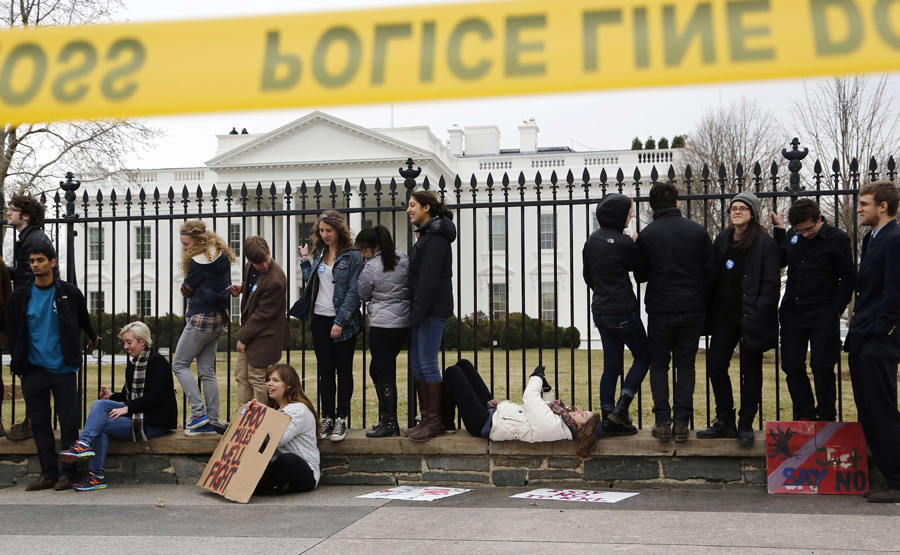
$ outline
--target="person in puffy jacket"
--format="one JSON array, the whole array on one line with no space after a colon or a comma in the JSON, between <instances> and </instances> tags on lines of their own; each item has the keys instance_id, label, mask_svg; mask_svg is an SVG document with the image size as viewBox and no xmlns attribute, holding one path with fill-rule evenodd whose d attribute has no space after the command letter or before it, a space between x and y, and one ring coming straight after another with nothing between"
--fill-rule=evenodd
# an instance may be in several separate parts
<instances>
[{"instance_id":1,"label":"person in puffy jacket","mask_svg":"<svg viewBox=\"0 0 900 555\"><path fill-rule=\"evenodd\" d=\"M604 365L600 381L600 403L608 435L626 435L638 433L628 414L629 407L649 369L650 361L649 344L629 275L637 267L637 251L633 238L623 233L632 218L633 201L625 195L615 193L604 196L598 204L596 214L600 227L591 234L583 249L583 278L593 292L591 310L602 341ZM627 344L634 361L624 380L619 399L615 401L616 384L624 372L624 348Z\"/></svg>"},{"instance_id":2,"label":"person in puffy jacket","mask_svg":"<svg viewBox=\"0 0 900 555\"><path fill-rule=\"evenodd\" d=\"M444 382L447 389L447 397L458 409L463 423L471 435L497 441L508 441L515 440L533 443L575 439L578 443L577 455L583 458L594 452L598 439L603 438L604 428L600 415L567 406L558 400L546 401L541 394L550 395L551 389L544 376L544 368L539 366L530 376L523 394L522 405L507 400L499 402L493 399L487 386L470 361L463 359L444 370Z\"/></svg>"},{"instance_id":3,"label":"person in puffy jacket","mask_svg":"<svg viewBox=\"0 0 900 555\"><path fill-rule=\"evenodd\" d=\"M419 401L422 418L418 425L401 433L416 441L424 441L445 432L441 415L442 379L438 358L444 328L447 318L453 314L452 271L452 253L451 244L456 238L456 229L452 221L452 214L434 194L428 191L418 191L411 194L407 210L411 223L416 226L418 238L410 253L409 277L412 295L410 313L410 365L413 371L416 391Z\"/></svg>"},{"instance_id":4,"label":"person in puffy jacket","mask_svg":"<svg viewBox=\"0 0 900 555\"><path fill-rule=\"evenodd\" d=\"M712 427L696 432L699 439L738 438L741 445L749 446L754 442L753 421L757 413L762 395L762 368L764 352L776 346L778 329L777 308L780 291L780 251L774 240L759 223L761 205L758 197L749 192L741 192L731 199L729 207L731 225L717 236L713 246L717 267L717 275L712 314L712 335L707 357L707 373L716 401L716 417ZM741 401L739 419L736 428L732 385L728 371L734 349L740 343Z\"/></svg>"},{"instance_id":5,"label":"person in puffy jacket","mask_svg":"<svg viewBox=\"0 0 900 555\"><path fill-rule=\"evenodd\" d=\"M299 247L305 287L300 298L290 310L290 315L311 322L312 338L317 361L318 389L322 412L321 438L342 442L348 430L353 386L352 368L356 341L363 325L357 286L363 263L362 256L354 246L350 229L341 213L329 209L320 215L315 225L313 237L313 264L308 260L309 248L306 244Z\"/></svg>"},{"instance_id":6,"label":"person in puffy jacket","mask_svg":"<svg viewBox=\"0 0 900 555\"><path fill-rule=\"evenodd\" d=\"M219 390L216 375L216 356L218 341L230 318L228 311L230 303L231 265L237 261L236 255L222 238L208 229L202 220L187 220L180 229L180 240L182 247L182 269L184 280L180 289L188 304L185 316L185 327L175 350L172 367L190 406L191 417L185 424L185 434L189 436L212 435L217 434L212 425L219 422ZM189 366L197 360L197 374L203 386L203 396Z\"/></svg>"},{"instance_id":7,"label":"person in puffy jacket","mask_svg":"<svg viewBox=\"0 0 900 555\"><path fill-rule=\"evenodd\" d=\"M369 348L372 356L369 368L369 374L375 387L379 408L378 425L365 435L372 438L398 436L400 432L397 417L397 356L409 338L410 287L408 278L409 260L405 253L397 253L389 231L383 225L362 230L356 237L356 247L366 262L359 277L358 292L361 301L368 303L369 329Z\"/></svg>"}]
</instances>

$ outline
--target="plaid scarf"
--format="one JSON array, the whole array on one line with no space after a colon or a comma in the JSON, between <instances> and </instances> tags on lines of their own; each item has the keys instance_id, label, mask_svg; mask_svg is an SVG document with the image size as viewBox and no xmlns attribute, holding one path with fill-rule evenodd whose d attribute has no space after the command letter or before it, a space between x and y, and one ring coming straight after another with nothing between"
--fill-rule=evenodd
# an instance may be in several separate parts
<instances>
[{"instance_id":1,"label":"plaid scarf","mask_svg":"<svg viewBox=\"0 0 900 555\"><path fill-rule=\"evenodd\" d=\"M135 399L139 399L143 396L146 374L146 369L148 362L150 351L149 345L134 360L134 372L131 386L128 388L126 397L129 402ZM143 412L138 412L131 415L133 439L135 441L147 441L143 428L143 423L144 417Z\"/></svg>"},{"instance_id":2,"label":"plaid scarf","mask_svg":"<svg viewBox=\"0 0 900 555\"><path fill-rule=\"evenodd\" d=\"M566 425L571 428L576 428L576 427L569 414L570 411L575 410L571 407L567 407L561 400L554 400L554 401L547 403L552 412L558 416L560 416Z\"/></svg>"}]
</instances>

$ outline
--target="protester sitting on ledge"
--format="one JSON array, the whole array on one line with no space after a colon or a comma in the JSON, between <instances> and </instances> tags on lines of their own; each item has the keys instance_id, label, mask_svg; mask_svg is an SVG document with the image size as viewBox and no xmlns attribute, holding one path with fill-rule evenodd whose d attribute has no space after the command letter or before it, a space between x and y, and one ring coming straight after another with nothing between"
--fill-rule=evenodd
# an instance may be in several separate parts
<instances>
[{"instance_id":1,"label":"protester sitting on ledge","mask_svg":"<svg viewBox=\"0 0 900 555\"><path fill-rule=\"evenodd\" d=\"M141 321L129 323L118 333L123 342L123 347L129 358L126 368L126 382L121 392L115 393L105 386L100 387L99 400L93 403L79 439L68 449L59 453L59 459L64 464L69 464L89 457L89 476L74 484L74 490L87 491L106 488L104 465L110 438L138 441L143 441L164 435L177 426L177 410L172 371L167 359L151 348L152 340L149 328Z\"/></svg>"},{"instance_id":2,"label":"protester sitting on ledge","mask_svg":"<svg viewBox=\"0 0 900 555\"><path fill-rule=\"evenodd\" d=\"M544 376L544 368L539 365L529 377L521 405L508 401L499 402L492 399L491 394L482 378L468 360L462 359L456 365L448 367L443 374L443 380L448 392L447 397L458 410L463 423L471 435L497 441L516 440L533 443L575 439L578 443L577 456L585 458L595 450L597 442L604 435L601 415L567 406L557 399L546 403L542 397L542 392L552 391Z\"/></svg>"},{"instance_id":3,"label":"protester sitting on ledge","mask_svg":"<svg viewBox=\"0 0 900 555\"><path fill-rule=\"evenodd\" d=\"M281 439L275 452L256 488L255 493L298 493L311 491L317 486L320 476L319 462L320 458L317 442L322 427L316 410L302 388L301 380L292 366L284 364L276 364L267 371L267 380L268 406L290 416L292 420ZM259 404L254 398L247 405Z\"/></svg>"}]
</instances>

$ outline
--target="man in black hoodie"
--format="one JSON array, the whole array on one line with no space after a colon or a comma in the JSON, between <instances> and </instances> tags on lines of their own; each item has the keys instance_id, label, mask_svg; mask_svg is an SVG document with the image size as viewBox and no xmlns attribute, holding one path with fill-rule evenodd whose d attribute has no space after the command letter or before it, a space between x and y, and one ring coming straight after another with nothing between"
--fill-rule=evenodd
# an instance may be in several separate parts
<instances>
[{"instance_id":1,"label":"man in black hoodie","mask_svg":"<svg viewBox=\"0 0 900 555\"><path fill-rule=\"evenodd\" d=\"M695 385L695 361L716 277L715 258L711 240L703 226L683 217L678 207L678 190L672 183L657 183L649 190L650 205L653 210L653 221L641 231L636 241L638 256L638 269L635 273L636 281L648 283L644 299L649 319L648 333L650 345L650 385L654 403L655 425L651 432L661 443L672 440L672 408L669 403L669 372L670 356L674 351L674 435L676 441L687 441L688 428L693 412L693 397Z\"/></svg>"},{"instance_id":2,"label":"man in black hoodie","mask_svg":"<svg viewBox=\"0 0 900 555\"><path fill-rule=\"evenodd\" d=\"M633 239L623 233L631 220L633 207L631 199L621 194L614 193L605 196L597 206L596 213L600 228L592 233L583 249L583 271L585 282L593 290L592 311L595 324L598 328L603 346L604 367L600 382L600 400L606 435L632 434L637 432L628 415L628 409L648 371L650 362L648 342L629 274L636 267L636 249ZM624 380L619 401L614 405L616 381L624 373L624 348L627 344L634 362Z\"/></svg>"},{"instance_id":3,"label":"man in black hoodie","mask_svg":"<svg viewBox=\"0 0 900 555\"><path fill-rule=\"evenodd\" d=\"M840 356L840 317L852 298L856 276L849 235L823 221L818 205L813 199L803 198L793 203L788 213L791 229L785 232L782 216L772 211L770 218L775 226L774 237L781 250L781 267L787 266L787 283L780 310L782 366L793 403L793 420L836 421L836 385L835 366ZM815 399L807 376L806 361L808 344L816 394Z\"/></svg>"}]
</instances>

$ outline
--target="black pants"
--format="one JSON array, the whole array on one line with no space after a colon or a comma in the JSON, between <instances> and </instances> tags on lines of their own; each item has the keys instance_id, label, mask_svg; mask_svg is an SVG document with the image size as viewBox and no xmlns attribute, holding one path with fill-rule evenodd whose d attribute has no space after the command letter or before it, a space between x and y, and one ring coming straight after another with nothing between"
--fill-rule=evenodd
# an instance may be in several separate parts
<instances>
[{"instance_id":1,"label":"black pants","mask_svg":"<svg viewBox=\"0 0 900 555\"><path fill-rule=\"evenodd\" d=\"M350 413L351 401L353 390L353 362L357 335L347 341L335 342L330 336L334 321L333 317L314 315L312 320L311 329L313 342L317 363L317 373L318 393L321 404L321 413L324 418L332 418L336 416L347 418ZM337 396L337 409L335 409L335 396ZM337 386L334 384L337 377Z\"/></svg>"},{"instance_id":2,"label":"black pants","mask_svg":"<svg viewBox=\"0 0 900 555\"><path fill-rule=\"evenodd\" d=\"M700 339L704 329L705 317L704 313L684 313L682 314L651 314L649 318L648 335L650 346L650 384L654 405L653 411L658 425L668 424L672 422L672 411L669 401L669 364L674 353L674 370L673 374L674 394L673 398L675 423L688 424L693 414L693 397L695 386L695 361Z\"/></svg>"},{"instance_id":3,"label":"black pants","mask_svg":"<svg viewBox=\"0 0 900 555\"><path fill-rule=\"evenodd\" d=\"M729 414L734 408L734 399L732 386L728 371L735 347L740 343L742 331L740 326L728 324L717 324L714 329L707 354L707 373L714 393L717 415ZM763 353L750 353L741 348L740 357L740 400L739 423L746 427L752 427L752 423L758 411L762 395L762 371Z\"/></svg>"},{"instance_id":4,"label":"black pants","mask_svg":"<svg viewBox=\"0 0 900 555\"><path fill-rule=\"evenodd\" d=\"M828 327L795 326L783 323L781 329L781 344L782 366L793 405L793 419L836 421L836 383L835 366L839 360L841 344L838 318L834 318L832 322L824 322ZM815 387L815 399L807 375L806 362L808 344L809 346L810 361Z\"/></svg>"},{"instance_id":5,"label":"black pants","mask_svg":"<svg viewBox=\"0 0 900 555\"><path fill-rule=\"evenodd\" d=\"M369 349L371 353L371 362L369 368L369 375L376 386L381 383L386 382L396 385L397 357L409 338L409 328L391 328L369 327Z\"/></svg>"},{"instance_id":6,"label":"black pants","mask_svg":"<svg viewBox=\"0 0 900 555\"><path fill-rule=\"evenodd\" d=\"M21 385L26 407L26 416L30 418L41 469L41 476L54 481L61 475L75 476L75 464L60 465L58 461L58 451L54 435L50 399L52 393L59 422L62 448L68 448L77 441L80 421L80 407L78 395L77 372L53 373L41 367L31 366L29 370L21 379Z\"/></svg>"},{"instance_id":7,"label":"black pants","mask_svg":"<svg viewBox=\"0 0 900 555\"><path fill-rule=\"evenodd\" d=\"M288 485L287 491L291 493L299 493L311 491L316 487L316 483L314 474L308 463L298 455L291 453L286 453L279 456L269 463L255 490L255 493L271 493L280 489L286 484Z\"/></svg>"},{"instance_id":8,"label":"black pants","mask_svg":"<svg viewBox=\"0 0 900 555\"><path fill-rule=\"evenodd\" d=\"M473 436L481 437L481 432L490 417L489 410L485 404L493 398L484 381L469 361L461 359L457 364L444 370L443 377L445 396L445 404L449 403L452 418L452 410L454 406L458 408L460 417L468 432Z\"/></svg>"},{"instance_id":9,"label":"black pants","mask_svg":"<svg viewBox=\"0 0 900 555\"><path fill-rule=\"evenodd\" d=\"M900 357L896 346L887 342L870 342L864 344L859 352L851 352L849 356L849 366L853 391L858 411L858 419L862 426L866 440L889 487L900 490L900 413L897 408L897 374Z\"/></svg>"}]
</instances>

